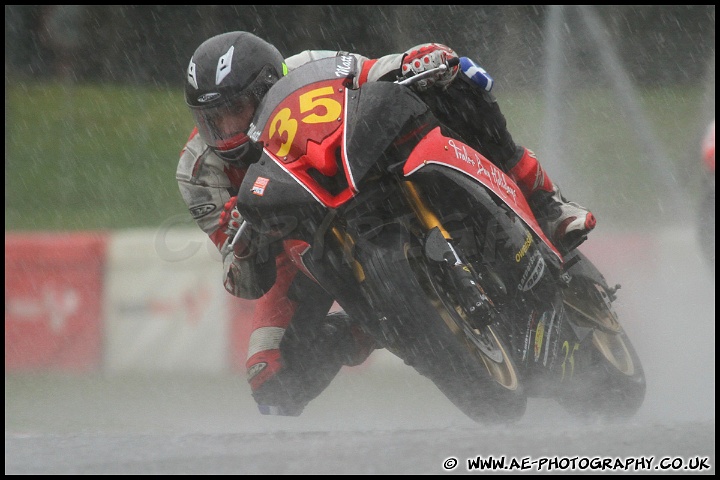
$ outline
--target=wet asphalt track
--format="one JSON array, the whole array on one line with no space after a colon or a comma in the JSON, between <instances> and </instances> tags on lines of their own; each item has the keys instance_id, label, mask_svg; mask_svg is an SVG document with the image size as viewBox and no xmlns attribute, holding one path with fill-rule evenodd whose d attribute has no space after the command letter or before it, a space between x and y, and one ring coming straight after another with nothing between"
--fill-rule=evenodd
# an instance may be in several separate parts
<instances>
[{"instance_id":1,"label":"wet asphalt track","mask_svg":"<svg viewBox=\"0 0 720 480\"><path fill-rule=\"evenodd\" d=\"M623 283L618 309L645 365L648 383L647 399L636 418L624 424L580 423L570 418L552 401L532 400L524 418L517 425L488 428L469 422L426 380L384 352L376 352L369 365L343 370L329 388L297 418L264 417L257 413L244 379L231 375L219 377L99 376L92 377L5 375L5 474L442 474L444 461L456 457L458 464L450 473L468 473L467 460L479 456L531 461L543 458L566 461L598 458L630 460L652 458L649 470L626 469L623 473L715 473L715 305L714 282L686 233L664 247L672 250L674 260L645 272L627 271L619 263L602 266L609 281ZM676 459L679 465L697 457L712 468L699 470L655 470L662 458ZM537 472L537 462L528 470L504 470L508 473ZM572 473L597 473L587 469ZM571 472L555 469L551 473Z\"/></svg>"}]
</instances>

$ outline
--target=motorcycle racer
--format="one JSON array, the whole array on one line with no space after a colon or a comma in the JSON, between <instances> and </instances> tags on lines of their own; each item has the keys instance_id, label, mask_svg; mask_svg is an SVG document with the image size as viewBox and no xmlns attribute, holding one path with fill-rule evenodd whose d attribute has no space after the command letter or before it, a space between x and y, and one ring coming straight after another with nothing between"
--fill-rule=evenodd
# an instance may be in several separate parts
<instances>
[{"instance_id":1,"label":"motorcycle racer","mask_svg":"<svg viewBox=\"0 0 720 480\"><path fill-rule=\"evenodd\" d=\"M296 269L281 243L257 237L244 223L235 205L237 193L248 166L259 159L261 151L247 136L255 110L272 85L291 70L310 61L337 55L354 55L359 65L353 80L354 88L372 81L394 81L420 74L441 65L447 66L445 74L420 80L412 86L440 120L450 126L472 146L505 171L517 182L549 238L565 253L577 247L595 226L595 218L588 210L564 199L530 150L515 143L506 127L506 122L491 91L493 80L481 67L465 57L459 58L448 46L432 43L420 45L404 52L371 59L355 53L328 51L305 51L285 59L273 45L247 32L229 32L208 39L196 49L186 70L185 98L194 119L195 127L182 151L176 174L181 194L198 226L209 236L223 256L225 289L239 298L258 299L252 321L246 368L253 396L263 414L299 415L307 404L326 388L342 366L362 364L374 348L372 340L341 311L326 315L333 305L333 298ZM242 229L239 240L231 245L237 232Z\"/></svg>"}]
</instances>

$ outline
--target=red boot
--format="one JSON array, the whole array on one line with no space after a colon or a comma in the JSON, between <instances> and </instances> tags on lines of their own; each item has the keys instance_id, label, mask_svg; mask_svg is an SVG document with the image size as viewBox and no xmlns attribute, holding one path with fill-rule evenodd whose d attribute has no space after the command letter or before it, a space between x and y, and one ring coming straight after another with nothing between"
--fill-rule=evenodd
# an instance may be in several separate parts
<instances>
[{"instance_id":1,"label":"red boot","mask_svg":"<svg viewBox=\"0 0 720 480\"><path fill-rule=\"evenodd\" d=\"M518 163L510 169L509 174L521 189L546 236L553 242L563 254L570 252L586 240L588 233L596 226L596 220L593 214L588 210L574 202L568 202L561 194L558 188L549 178L532 151L525 148L522 156Z\"/></svg>"}]
</instances>

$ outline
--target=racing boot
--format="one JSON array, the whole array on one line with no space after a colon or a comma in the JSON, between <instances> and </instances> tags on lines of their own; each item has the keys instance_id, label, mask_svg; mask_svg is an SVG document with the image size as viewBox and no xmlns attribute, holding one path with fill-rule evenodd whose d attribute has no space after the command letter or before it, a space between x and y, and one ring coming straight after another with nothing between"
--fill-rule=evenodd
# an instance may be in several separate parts
<instances>
[{"instance_id":1,"label":"racing boot","mask_svg":"<svg viewBox=\"0 0 720 480\"><path fill-rule=\"evenodd\" d=\"M316 322L300 322L290 325L283 335L279 350L260 353L267 354L275 352L279 356L275 362L266 359L262 373L252 376L249 380L254 398L262 415L298 416L302 413L306 405L320 394L331 382L343 365L350 366L361 365L377 347L374 340L368 335L343 310L329 314ZM257 354L248 361L249 371L253 368L250 364L264 359ZM274 334L261 329L258 334L270 333ZM261 338L255 337L256 343Z\"/></svg>"},{"instance_id":2,"label":"racing boot","mask_svg":"<svg viewBox=\"0 0 720 480\"><path fill-rule=\"evenodd\" d=\"M596 226L596 219L590 211L574 202L568 202L561 194L558 187L553 183L539 163L534 153L524 147L524 151L517 164L510 169L508 173L519 186L545 234L563 254L567 254L586 240L589 233Z\"/></svg>"},{"instance_id":3,"label":"racing boot","mask_svg":"<svg viewBox=\"0 0 720 480\"><path fill-rule=\"evenodd\" d=\"M326 335L334 341L338 358L344 366L356 366L362 364L377 347L373 338L364 332L358 324L352 321L348 314L343 311L336 311L328 314L321 328Z\"/></svg>"}]
</instances>

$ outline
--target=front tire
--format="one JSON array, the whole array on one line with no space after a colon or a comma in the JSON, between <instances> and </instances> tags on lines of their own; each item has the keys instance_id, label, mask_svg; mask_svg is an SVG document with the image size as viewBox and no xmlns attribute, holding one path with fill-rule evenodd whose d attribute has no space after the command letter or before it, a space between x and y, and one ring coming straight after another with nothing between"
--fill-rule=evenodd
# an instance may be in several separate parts
<instances>
[{"instance_id":1,"label":"front tire","mask_svg":"<svg viewBox=\"0 0 720 480\"><path fill-rule=\"evenodd\" d=\"M413 256L408 234L401 232L385 232L360 248L357 257L362 266L365 278L363 285L384 326L387 348L432 381L452 403L468 416L479 423L493 423L515 421L525 414L527 398L505 343L500 325L492 325L483 332L476 332L476 339L461 330L462 321L459 312L438 295L438 289L433 288L433 277L418 263L412 266L418 257ZM486 355L476 345L479 340L483 340L496 355Z\"/></svg>"}]
</instances>

